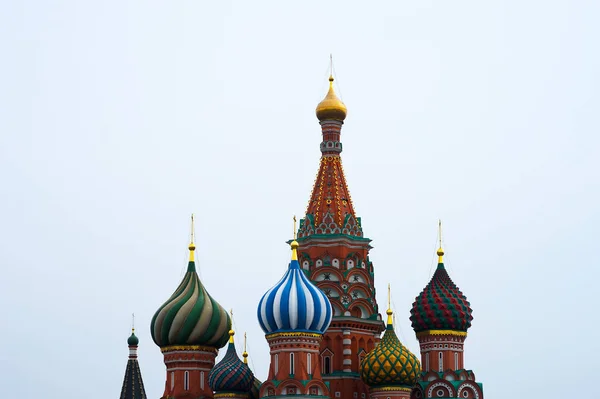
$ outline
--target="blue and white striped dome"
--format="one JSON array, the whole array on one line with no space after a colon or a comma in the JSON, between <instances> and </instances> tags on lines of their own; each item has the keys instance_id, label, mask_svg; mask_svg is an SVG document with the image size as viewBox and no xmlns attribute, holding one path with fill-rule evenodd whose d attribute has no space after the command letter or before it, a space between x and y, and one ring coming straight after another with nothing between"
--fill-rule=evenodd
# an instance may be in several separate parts
<instances>
[{"instance_id":1,"label":"blue and white striped dome","mask_svg":"<svg viewBox=\"0 0 600 399\"><path fill-rule=\"evenodd\" d=\"M279 282L264 294L259 303L257 314L259 322L265 334L269 334L281 332L307 332L323 334L329 326L332 318L332 306L326 295L309 280L300 268L297 258L297 250L298 244L295 240L291 243L292 251L292 258L287 271Z\"/></svg>"}]
</instances>

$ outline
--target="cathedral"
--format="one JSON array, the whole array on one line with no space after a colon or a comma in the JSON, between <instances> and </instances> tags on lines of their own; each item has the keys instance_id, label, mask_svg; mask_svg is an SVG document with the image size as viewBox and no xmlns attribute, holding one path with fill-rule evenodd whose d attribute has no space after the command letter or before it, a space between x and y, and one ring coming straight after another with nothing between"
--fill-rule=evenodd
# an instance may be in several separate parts
<instances>
[{"instance_id":1,"label":"cathedral","mask_svg":"<svg viewBox=\"0 0 600 399\"><path fill-rule=\"evenodd\" d=\"M215 398L250 399L287 397L323 399L327 398L362 399L483 398L483 386L463 362L464 346L473 317L470 303L449 276L444 265L441 232L437 267L431 279L417 296L410 311L410 321L420 345L420 356L412 353L400 341L394 330L394 318L388 298L385 323L379 311L374 282L374 266L369 259L370 239L364 236L361 219L355 213L342 166L341 130L347 113L346 105L336 96L331 75L328 93L315 109L322 133L320 165L304 218L300 220L290 244L290 264L281 279L263 295L257 306L257 318L270 348L270 364L266 381L259 381L248 366L245 344L241 359L237 354L230 316L209 293L197 274L193 232L189 248L189 260L186 274L172 295L155 313L150 324L152 338L163 354L166 368L165 388L161 399L184 399ZM129 355L120 399L145 399L146 395L137 357L138 339L133 331L128 340ZM218 351L227 345L226 354L216 365Z\"/></svg>"}]
</instances>

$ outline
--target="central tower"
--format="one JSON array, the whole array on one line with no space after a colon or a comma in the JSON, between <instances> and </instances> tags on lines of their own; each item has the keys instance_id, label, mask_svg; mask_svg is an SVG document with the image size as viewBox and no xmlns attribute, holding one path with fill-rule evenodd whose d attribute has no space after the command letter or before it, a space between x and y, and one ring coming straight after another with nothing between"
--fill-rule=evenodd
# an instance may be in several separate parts
<instances>
[{"instance_id":1,"label":"central tower","mask_svg":"<svg viewBox=\"0 0 600 399\"><path fill-rule=\"evenodd\" d=\"M341 157L342 148L341 129L347 113L347 108L337 96L333 86L334 78L329 76L329 90L325 98L317 105L316 114L321 126L322 138L320 145L321 156L319 168L305 216L300 222L298 233L299 261L301 267L310 278L328 297L332 305L334 317L321 342L320 355L322 378L328 383L331 398L362 399L369 397L369 389L360 379L359 366L363 357L376 346L385 327L378 312L374 282L374 269L369 259L370 239L364 237L360 218L356 216L344 174Z\"/></svg>"}]
</instances>

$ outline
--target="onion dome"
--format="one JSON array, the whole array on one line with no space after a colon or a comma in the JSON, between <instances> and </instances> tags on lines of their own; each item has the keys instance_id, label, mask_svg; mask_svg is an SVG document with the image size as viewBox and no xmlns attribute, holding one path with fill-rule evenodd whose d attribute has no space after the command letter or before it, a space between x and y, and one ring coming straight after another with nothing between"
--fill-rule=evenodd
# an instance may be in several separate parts
<instances>
[{"instance_id":1,"label":"onion dome","mask_svg":"<svg viewBox=\"0 0 600 399\"><path fill-rule=\"evenodd\" d=\"M249 393L252 388L254 380L254 376L247 364L241 361L236 352L233 336L234 336L234 331L230 329L229 334L230 338L228 348L224 358L217 364L214 367L209 374L209 378L208 383L212 390L218 393Z\"/></svg>"},{"instance_id":2,"label":"onion dome","mask_svg":"<svg viewBox=\"0 0 600 399\"><path fill-rule=\"evenodd\" d=\"M181 283L173 294L155 313L151 322L151 334L154 341L160 348L175 345L197 345L210 347L218 349L222 347L227 343L229 331L231 327L231 319L227 313L208 293L200 280L196 271L194 257L195 246L193 242L189 245L190 256L187 271Z\"/></svg>"},{"instance_id":3,"label":"onion dome","mask_svg":"<svg viewBox=\"0 0 600 399\"><path fill-rule=\"evenodd\" d=\"M417 384L417 379L421 372L421 368L420 363L416 356L401 343L394 332L392 316L392 310L388 308L387 313L388 317L386 330L381 340L375 348L365 356L360 366L360 372L362 380L370 387L395 387L393 386L412 388Z\"/></svg>"},{"instance_id":4,"label":"onion dome","mask_svg":"<svg viewBox=\"0 0 600 399\"><path fill-rule=\"evenodd\" d=\"M137 336L135 335L134 330L132 327L132 333L130 337L128 338L127 342L129 346L136 346L139 344L139 340Z\"/></svg>"},{"instance_id":5,"label":"onion dome","mask_svg":"<svg viewBox=\"0 0 600 399\"><path fill-rule=\"evenodd\" d=\"M347 109L345 105L336 95L333 86L334 77L330 74L329 80L330 84L328 92L324 99L317 105L316 111L316 115L319 121L329 120L333 120L344 121L346 117L347 113Z\"/></svg>"},{"instance_id":6,"label":"onion dome","mask_svg":"<svg viewBox=\"0 0 600 399\"><path fill-rule=\"evenodd\" d=\"M323 334L328 328L332 318L332 306L326 295L309 280L300 268L297 255L298 242L294 239L291 243L292 253L292 258L287 271L279 282L264 294L259 303L257 312L259 323L265 334L296 331Z\"/></svg>"},{"instance_id":7,"label":"onion dome","mask_svg":"<svg viewBox=\"0 0 600 399\"><path fill-rule=\"evenodd\" d=\"M466 332L471 325L472 318L472 310L466 297L453 282L449 276L444 266L443 259L444 252L440 243L440 247L437 252L438 258L438 266L431 280L416 299L412 306L410 318L414 331L418 333L423 331L432 330L452 330Z\"/></svg>"}]
</instances>

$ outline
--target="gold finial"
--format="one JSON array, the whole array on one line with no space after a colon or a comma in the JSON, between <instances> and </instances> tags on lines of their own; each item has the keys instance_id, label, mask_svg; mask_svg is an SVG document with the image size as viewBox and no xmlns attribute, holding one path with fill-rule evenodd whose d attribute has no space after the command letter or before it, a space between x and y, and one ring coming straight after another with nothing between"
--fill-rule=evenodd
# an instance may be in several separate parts
<instances>
[{"instance_id":1,"label":"gold finial","mask_svg":"<svg viewBox=\"0 0 600 399\"><path fill-rule=\"evenodd\" d=\"M438 263L443 263L443 259L444 251L442 248L442 227L441 220L438 221L439 233L439 248L437 251L438 259Z\"/></svg>"},{"instance_id":2,"label":"gold finial","mask_svg":"<svg viewBox=\"0 0 600 399\"><path fill-rule=\"evenodd\" d=\"M190 252L189 256L189 260L190 262L194 262L194 252L196 248L195 243L195 235L194 218L194 214L192 214L191 217L191 224L190 243L188 247L188 248Z\"/></svg>"},{"instance_id":3,"label":"gold finial","mask_svg":"<svg viewBox=\"0 0 600 399\"><path fill-rule=\"evenodd\" d=\"M247 350L247 336L245 331L244 336L244 348L242 356L243 356L243 361L246 365L248 363L247 359L248 355Z\"/></svg>"},{"instance_id":4,"label":"gold finial","mask_svg":"<svg viewBox=\"0 0 600 399\"><path fill-rule=\"evenodd\" d=\"M233 329L233 325L232 327L229 331L229 337L230 335L229 342L229 343L233 344L234 342L234 338L235 332ZM230 309L230 314L232 322L233 324L233 309Z\"/></svg>"},{"instance_id":5,"label":"gold finial","mask_svg":"<svg viewBox=\"0 0 600 399\"><path fill-rule=\"evenodd\" d=\"M345 105L337 96L333 87L334 78L333 77L333 65L332 56L330 53L330 64L329 89L325 98L317 105L316 112L317 117L320 121L329 120L333 120L344 121L347 114L347 109Z\"/></svg>"},{"instance_id":6,"label":"gold finial","mask_svg":"<svg viewBox=\"0 0 600 399\"><path fill-rule=\"evenodd\" d=\"M134 324L135 320L135 316L133 312L132 314L132 334L134 333L135 329Z\"/></svg>"},{"instance_id":7,"label":"gold finial","mask_svg":"<svg viewBox=\"0 0 600 399\"><path fill-rule=\"evenodd\" d=\"M296 217L295 214L293 218L294 226L294 239L291 243L290 245L292 250L292 260L298 260L297 251L297 249L299 246L298 242L296 240Z\"/></svg>"},{"instance_id":8,"label":"gold finial","mask_svg":"<svg viewBox=\"0 0 600 399\"><path fill-rule=\"evenodd\" d=\"M386 312L387 316L388 314L387 323L389 325L393 325L393 320L392 316L393 312L391 308L391 286L388 282L388 308Z\"/></svg>"}]
</instances>

